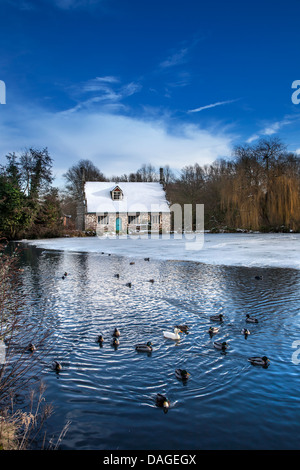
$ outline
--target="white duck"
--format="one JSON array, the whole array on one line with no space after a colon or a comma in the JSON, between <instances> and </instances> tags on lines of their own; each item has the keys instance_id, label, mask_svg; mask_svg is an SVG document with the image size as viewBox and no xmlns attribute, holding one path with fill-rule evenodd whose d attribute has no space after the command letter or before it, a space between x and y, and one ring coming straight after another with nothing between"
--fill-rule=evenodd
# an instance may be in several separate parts
<instances>
[{"instance_id":1,"label":"white duck","mask_svg":"<svg viewBox=\"0 0 300 470\"><path fill-rule=\"evenodd\" d=\"M165 338L168 338L174 340L179 340L180 338L180 337L179 333L182 332L181 330L175 327L174 329L174 333L166 331L163 331L163 334Z\"/></svg>"}]
</instances>

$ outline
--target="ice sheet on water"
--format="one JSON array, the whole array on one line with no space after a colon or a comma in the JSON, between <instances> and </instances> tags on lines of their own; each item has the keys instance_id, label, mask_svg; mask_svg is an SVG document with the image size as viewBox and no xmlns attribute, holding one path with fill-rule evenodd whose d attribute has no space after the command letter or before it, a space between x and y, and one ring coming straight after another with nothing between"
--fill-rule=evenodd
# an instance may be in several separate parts
<instances>
[{"instance_id":1,"label":"ice sheet on water","mask_svg":"<svg viewBox=\"0 0 300 470\"><path fill-rule=\"evenodd\" d=\"M180 260L202 262L206 264L257 267L276 267L300 269L300 234L270 234L250 233L218 234L204 233L206 234L188 235L184 236L178 235L146 236L148 235L111 237L61 238L37 240L22 240L23 242L34 245L40 248L73 252L88 252L112 254L137 258L149 257L153 259Z\"/></svg>"}]
</instances>

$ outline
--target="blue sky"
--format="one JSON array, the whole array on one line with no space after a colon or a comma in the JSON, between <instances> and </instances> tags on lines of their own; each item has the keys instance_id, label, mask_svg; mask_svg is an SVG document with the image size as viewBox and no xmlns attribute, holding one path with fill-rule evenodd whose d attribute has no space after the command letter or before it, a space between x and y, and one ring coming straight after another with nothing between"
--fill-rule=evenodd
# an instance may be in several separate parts
<instances>
[{"instance_id":1,"label":"blue sky","mask_svg":"<svg viewBox=\"0 0 300 470\"><path fill-rule=\"evenodd\" d=\"M300 36L299 20L300 6L299 1L255 0L242 2L233 0L209 2L190 0L0 0L1 27L0 34L0 79L6 84L6 103L0 105L0 161L4 163L7 152L20 152L29 147L47 147L54 161L53 168L57 186L63 183L62 174L81 158L91 159L108 177L137 170L143 163L151 163L157 167L168 164L178 175L182 167L188 164L208 164L221 157L230 157L233 147L238 144L253 143L261 137L279 136L290 150L300 152L300 104L292 103L292 83L300 78L299 52Z\"/></svg>"}]
</instances>

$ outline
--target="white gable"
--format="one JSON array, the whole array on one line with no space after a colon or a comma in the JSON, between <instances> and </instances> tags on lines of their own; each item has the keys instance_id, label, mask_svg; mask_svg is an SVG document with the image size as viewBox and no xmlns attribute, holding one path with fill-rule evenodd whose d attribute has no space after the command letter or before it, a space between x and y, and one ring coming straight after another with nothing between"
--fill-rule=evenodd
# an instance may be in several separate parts
<instances>
[{"instance_id":1,"label":"white gable","mask_svg":"<svg viewBox=\"0 0 300 470\"><path fill-rule=\"evenodd\" d=\"M165 196L165 191L160 183L130 182L119 183L113 182L85 182L85 195L87 203L87 213L120 212L126 212L130 213L143 212L170 212L169 206ZM123 199L119 200L112 200L111 195L111 191L117 186L123 191Z\"/></svg>"}]
</instances>

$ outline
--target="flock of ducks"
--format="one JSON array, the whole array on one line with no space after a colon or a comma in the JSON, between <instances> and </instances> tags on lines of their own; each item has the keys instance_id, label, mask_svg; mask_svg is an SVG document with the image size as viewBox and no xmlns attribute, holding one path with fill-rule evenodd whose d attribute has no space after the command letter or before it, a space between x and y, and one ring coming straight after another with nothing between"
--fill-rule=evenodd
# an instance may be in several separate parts
<instances>
[{"instance_id":1,"label":"flock of ducks","mask_svg":"<svg viewBox=\"0 0 300 470\"><path fill-rule=\"evenodd\" d=\"M259 365L265 367L265 368L269 366L270 360L265 356L260 357L258 356L253 356L248 358L248 360L251 364L255 365ZM214 346L218 349L220 349L224 351L228 348L228 343L224 342L214 342ZM248 314L247 313L245 321L248 323L258 324L258 319L252 317ZM215 315L210 317L211 322L212 321L216 321L221 322L223 321L223 316L224 315L220 314L219 315ZM219 330L217 327L210 327L209 331L210 335L216 334ZM249 334L250 336L250 331L246 328L242 328L241 332L246 338Z\"/></svg>"},{"instance_id":2,"label":"flock of ducks","mask_svg":"<svg viewBox=\"0 0 300 470\"><path fill-rule=\"evenodd\" d=\"M163 331L163 335L164 337L175 341L180 340L180 333L189 334L189 329L188 325L175 325L173 332L167 331ZM156 406L163 408L164 412L166 413L170 406L170 400L164 395L160 393L157 393L156 398ZM249 362L254 365L258 365L267 368L270 362L270 360L265 356L253 356L248 358ZM150 340L146 343L140 343L135 345L135 349L137 352L148 353L152 353L153 346ZM185 382L190 377L190 373L183 369L174 369L176 378ZM115 328L112 334L111 345L116 348L118 347L120 343L119 339L120 335L119 329ZM224 352L229 346L227 342L214 341L214 346L215 348ZM222 314L210 316L210 320L214 322L223 322L224 315ZM58 361L54 361L52 365L52 369L59 373L62 369L62 365ZM219 328L211 326L208 331L211 337L219 332ZM253 323L257 324L258 320L247 314L245 320L248 323ZM99 335L96 340L100 347L102 347L104 342L103 335ZM37 350L33 343L29 343L28 350L32 353ZM247 337L251 332L246 328L242 328L241 333ZM61 278L65 279L68 274L66 271ZM132 287L131 281L125 285L129 287ZM255 276L256 279L262 279L262 276ZM145 261L149 261L151 258L144 258ZM119 278L119 274L115 274L115 278ZM136 263L130 262L130 266ZM149 282L154 282L153 278Z\"/></svg>"}]
</instances>

